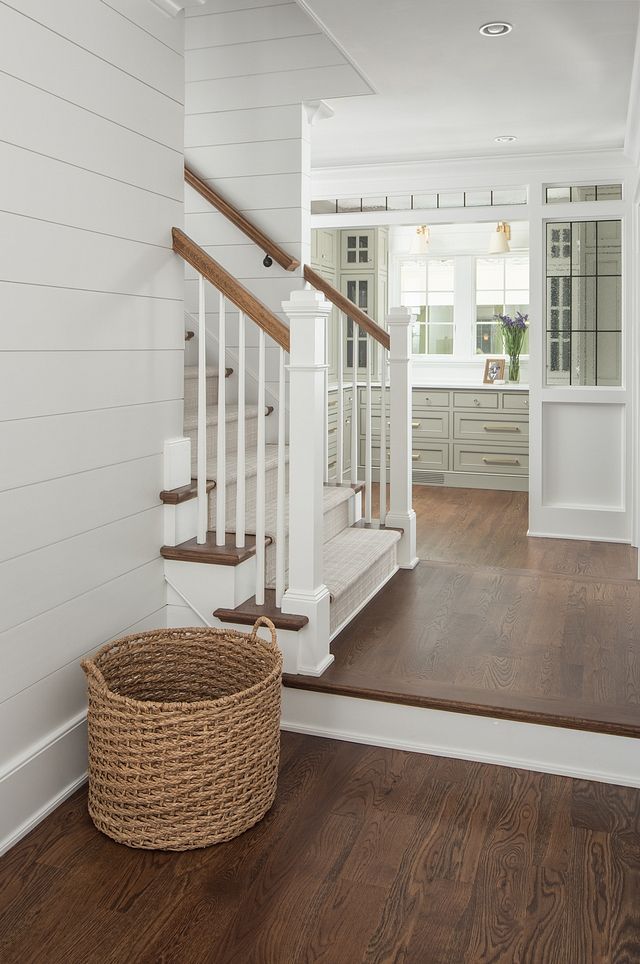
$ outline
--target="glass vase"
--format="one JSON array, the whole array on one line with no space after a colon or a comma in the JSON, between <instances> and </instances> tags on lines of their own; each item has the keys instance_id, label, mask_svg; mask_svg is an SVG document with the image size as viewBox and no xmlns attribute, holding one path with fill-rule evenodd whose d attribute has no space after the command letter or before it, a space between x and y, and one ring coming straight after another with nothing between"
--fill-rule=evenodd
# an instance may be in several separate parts
<instances>
[{"instance_id":1,"label":"glass vase","mask_svg":"<svg viewBox=\"0 0 640 964\"><path fill-rule=\"evenodd\" d=\"M509 355L508 378L508 382L518 383L520 379L520 359L519 355Z\"/></svg>"}]
</instances>

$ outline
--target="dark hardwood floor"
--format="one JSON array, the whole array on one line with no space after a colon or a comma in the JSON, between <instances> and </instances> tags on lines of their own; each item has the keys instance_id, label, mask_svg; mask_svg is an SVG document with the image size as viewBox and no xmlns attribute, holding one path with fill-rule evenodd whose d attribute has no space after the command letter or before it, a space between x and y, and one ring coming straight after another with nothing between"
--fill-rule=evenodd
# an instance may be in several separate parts
<instances>
[{"instance_id":1,"label":"dark hardwood floor","mask_svg":"<svg viewBox=\"0 0 640 964\"><path fill-rule=\"evenodd\" d=\"M640 737L640 584L636 578L636 551L625 545L527 538L527 494L415 486L414 503L418 519L418 553L422 561L415 570L398 573L382 591L331 644L336 662L319 678L292 676L284 678L288 686Z\"/></svg>"},{"instance_id":2,"label":"dark hardwood floor","mask_svg":"<svg viewBox=\"0 0 640 964\"><path fill-rule=\"evenodd\" d=\"M284 733L278 797L271 811L259 825L228 844L180 854L135 851L114 843L94 829L87 815L85 789L67 801L0 861L0 960L5 964L206 964L487 964L637 964L640 959L640 791L515 770Z\"/></svg>"}]
</instances>

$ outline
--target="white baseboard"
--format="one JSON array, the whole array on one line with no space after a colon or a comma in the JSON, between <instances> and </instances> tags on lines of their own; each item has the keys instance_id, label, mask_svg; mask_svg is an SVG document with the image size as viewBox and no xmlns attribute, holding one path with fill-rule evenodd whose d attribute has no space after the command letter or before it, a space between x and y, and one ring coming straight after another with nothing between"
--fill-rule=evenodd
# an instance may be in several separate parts
<instances>
[{"instance_id":1,"label":"white baseboard","mask_svg":"<svg viewBox=\"0 0 640 964\"><path fill-rule=\"evenodd\" d=\"M640 740L631 738L424 708L283 687L282 729L328 738L461 759L625 786L640 787Z\"/></svg>"},{"instance_id":2,"label":"white baseboard","mask_svg":"<svg viewBox=\"0 0 640 964\"><path fill-rule=\"evenodd\" d=\"M77 789L87 779L87 749L86 712L74 719L18 761L0 777L0 855L14 845Z\"/></svg>"}]
</instances>

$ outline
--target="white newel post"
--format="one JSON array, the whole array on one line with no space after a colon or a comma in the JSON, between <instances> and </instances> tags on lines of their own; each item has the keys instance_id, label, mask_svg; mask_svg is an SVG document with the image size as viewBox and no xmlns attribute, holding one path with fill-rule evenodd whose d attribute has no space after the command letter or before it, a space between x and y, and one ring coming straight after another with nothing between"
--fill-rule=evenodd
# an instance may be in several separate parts
<instances>
[{"instance_id":1,"label":"white newel post","mask_svg":"<svg viewBox=\"0 0 640 964\"><path fill-rule=\"evenodd\" d=\"M385 522L388 527L400 527L405 531L398 547L398 561L401 568L413 569L418 563L416 551L416 516L412 506L412 414L411 395L412 389L411 366L411 325L414 315L408 308L395 308L388 314L387 321L390 337L389 369L390 397L390 506Z\"/></svg>"},{"instance_id":2,"label":"white newel post","mask_svg":"<svg viewBox=\"0 0 640 964\"><path fill-rule=\"evenodd\" d=\"M307 289L293 291L290 300L281 304L290 324L289 405L290 411L289 460L289 586L283 597L281 611L307 616L310 623L297 634L298 642L296 665L288 667L289 671L319 676L334 659L329 650L330 604L329 592L323 580L323 500L325 413L325 332L331 305L319 291Z\"/></svg>"}]
</instances>

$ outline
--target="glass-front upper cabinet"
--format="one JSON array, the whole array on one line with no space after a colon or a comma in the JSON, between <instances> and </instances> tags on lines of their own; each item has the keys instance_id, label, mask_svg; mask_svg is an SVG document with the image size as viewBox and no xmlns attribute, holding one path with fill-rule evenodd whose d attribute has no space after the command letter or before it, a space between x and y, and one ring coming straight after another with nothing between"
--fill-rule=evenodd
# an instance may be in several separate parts
<instances>
[{"instance_id":1,"label":"glass-front upper cabinet","mask_svg":"<svg viewBox=\"0 0 640 964\"><path fill-rule=\"evenodd\" d=\"M341 231L341 266L342 270L365 268L374 262L375 229L351 231L347 230Z\"/></svg>"},{"instance_id":2,"label":"glass-front upper cabinet","mask_svg":"<svg viewBox=\"0 0 640 964\"><path fill-rule=\"evenodd\" d=\"M587 221L549 222L546 227L546 381L548 385L619 386L622 381L622 253L620 220L591 220Z\"/></svg>"}]
</instances>

